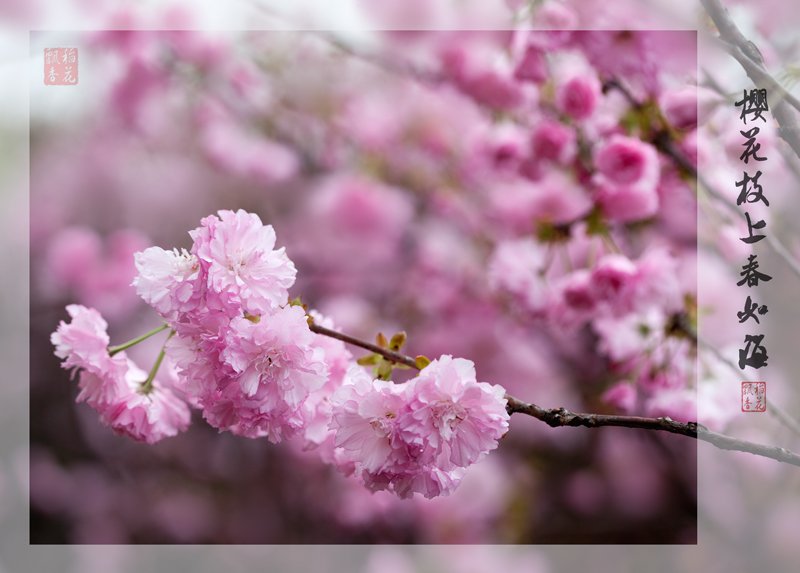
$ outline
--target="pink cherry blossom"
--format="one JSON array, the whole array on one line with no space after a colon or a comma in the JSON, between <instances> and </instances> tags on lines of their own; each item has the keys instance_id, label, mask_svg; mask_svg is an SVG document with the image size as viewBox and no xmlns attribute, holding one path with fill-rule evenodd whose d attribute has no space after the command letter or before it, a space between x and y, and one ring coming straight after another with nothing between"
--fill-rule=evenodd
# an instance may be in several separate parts
<instances>
[{"instance_id":1,"label":"pink cherry blossom","mask_svg":"<svg viewBox=\"0 0 800 573\"><path fill-rule=\"evenodd\" d=\"M51 342L56 348L55 352L56 356L64 360L61 368L81 368L102 376L116 368L115 361L110 357L107 349L110 341L107 332L108 325L97 310L73 303L65 308L73 320L68 324L61 320L56 332L51 334Z\"/></svg>"},{"instance_id":2,"label":"pink cherry blossom","mask_svg":"<svg viewBox=\"0 0 800 573\"><path fill-rule=\"evenodd\" d=\"M629 299L637 274L637 266L623 255L613 254L607 254L596 265L592 271L591 278L591 289L595 299L607 303L614 311L626 311L629 307Z\"/></svg>"},{"instance_id":3,"label":"pink cherry blossom","mask_svg":"<svg viewBox=\"0 0 800 573\"><path fill-rule=\"evenodd\" d=\"M478 103L500 110L512 110L519 107L524 101L524 94L519 84L514 82L512 78L493 70L483 70L461 78L457 85L462 92L470 96Z\"/></svg>"},{"instance_id":4,"label":"pink cherry blossom","mask_svg":"<svg viewBox=\"0 0 800 573\"><path fill-rule=\"evenodd\" d=\"M600 309L591 286L591 272L586 269L579 269L557 279L548 293L547 315L549 323L559 331L572 332L596 316Z\"/></svg>"},{"instance_id":5,"label":"pink cherry blossom","mask_svg":"<svg viewBox=\"0 0 800 573\"><path fill-rule=\"evenodd\" d=\"M184 249L179 253L177 249L166 251L158 247L151 247L135 255L135 260L139 275L133 282L137 293L163 316L168 317L174 312L189 312L198 309L202 303L202 299L204 283L198 258Z\"/></svg>"},{"instance_id":6,"label":"pink cherry blossom","mask_svg":"<svg viewBox=\"0 0 800 573\"><path fill-rule=\"evenodd\" d=\"M665 90L659 99L660 104L665 117L669 123L678 129L691 130L705 123L717 107L725 101L718 93L703 87L693 85L689 85L675 89Z\"/></svg>"},{"instance_id":7,"label":"pink cherry blossom","mask_svg":"<svg viewBox=\"0 0 800 573\"><path fill-rule=\"evenodd\" d=\"M156 112L155 103L166 91L169 81L168 73L144 57L136 56L131 59L126 71L126 75L115 84L110 95L110 102L127 129L131 129L145 133L150 133L156 129L154 118Z\"/></svg>"},{"instance_id":8,"label":"pink cherry blossom","mask_svg":"<svg viewBox=\"0 0 800 573\"><path fill-rule=\"evenodd\" d=\"M424 368L413 382L409 407L398 422L405 441L422 447L421 459L426 463L432 463L441 470L448 471L458 467L466 467L481 460L487 453L497 447L497 441L508 429L509 416L505 408L505 390L500 386L476 381L474 364L468 360L445 355L434 361Z\"/></svg>"},{"instance_id":9,"label":"pink cherry blossom","mask_svg":"<svg viewBox=\"0 0 800 573\"><path fill-rule=\"evenodd\" d=\"M596 75L580 74L565 80L557 87L556 96L556 106L558 110L577 120L584 120L590 117L598 105L601 95L601 85Z\"/></svg>"},{"instance_id":10,"label":"pink cherry blossom","mask_svg":"<svg viewBox=\"0 0 800 573\"><path fill-rule=\"evenodd\" d=\"M543 51L535 46L531 45L526 48L524 53L517 65L514 71L514 78L521 81L530 81L540 84L545 82L549 75Z\"/></svg>"},{"instance_id":11,"label":"pink cherry blossom","mask_svg":"<svg viewBox=\"0 0 800 573\"><path fill-rule=\"evenodd\" d=\"M51 340L56 347L56 355L64 360L62 368L81 368L77 401L85 401L98 413L103 424L109 426L119 435L126 435L137 441L152 443L185 430L191 420L188 405L157 380L153 380L151 389L144 391L142 384L147 380L147 374L136 366L123 351L111 357L108 352L107 324L96 310L77 305L70 305L66 308L73 320L69 325L62 321L56 332L51 335Z\"/></svg>"},{"instance_id":12,"label":"pink cherry blossom","mask_svg":"<svg viewBox=\"0 0 800 573\"><path fill-rule=\"evenodd\" d=\"M657 213L659 205L659 198L654 188L650 190L635 186L616 187L612 186L603 186L595 193L595 201L601 207L603 214L613 221L618 222L628 222L646 219L653 216Z\"/></svg>"},{"instance_id":13,"label":"pink cherry blossom","mask_svg":"<svg viewBox=\"0 0 800 573\"><path fill-rule=\"evenodd\" d=\"M679 422L686 423L697 420L697 398L695 390L683 389L670 389L655 394L645 405L645 411L647 416L654 417L669 417L674 420Z\"/></svg>"},{"instance_id":14,"label":"pink cherry blossom","mask_svg":"<svg viewBox=\"0 0 800 573\"><path fill-rule=\"evenodd\" d=\"M361 369L351 369L347 374L344 385L333 394L331 401L333 407L330 428L335 431L334 445L342 451L345 459L355 463L355 473L361 477L366 487L374 491L389 489L404 500L419 492L427 498L450 494L460 483L465 467L482 459L488 452L497 447L497 441L508 429L508 415L505 409L504 389L475 381L474 367L470 361L443 356L424 369L416 379L399 385L373 379Z\"/></svg>"},{"instance_id":15,"label":"pink cherry blossom","mask_svg":"<svg viewBox=\"0 0 800 573\"><path fill-rule=\"evenodd\" d=\"M407 407L409 384L397 384L373 379L362 370L352 369L347 374L344 385L334 393L331 399L333 410L330 428L336 431L335 446L343 449L347 458L356 463L357 471L363 470L373 475L389 470L399 474L404 467L416 468L402 439L398 436L397 421Z\"/></svg>"},{"instance_id":16,"label":"pink cherry blossom","mask_svg":"<svg viewBox=\"0 0 800 573\"><path fill-rule=\"evenodd\" d=\"M594 199L602 208L604 214L614 221L625 222L643 219L655 215L659 206L657 188L660 178L660 166L657 152L653 146L637 139L615 134L597 147L594 154L594 160L598 170L594 181L599 185Z\"/></svg>"},{"instance_id":17,"label":"pink cherry blossom","mask_svg":"<svg viewBox=\"0 0 800 573\"><path fill-rule=\"evenodd\" d=\"M496 291L507 291L520 299L529 310L536 311L544 310L547 301L547 288L542 276L542 272L545 266L546 256L546 248L529 237L520 239L509 241L501 241L496 247L489 261L488 268L488 276L490 287Z\"/></svg>"},{"instance_id":18,"label":"pink cherry blossom","mask_svg":"<svg viewBox=\"0 0 800 573\"><path fill-rule=\"evenodd\" d=\"M533 158L539 160L545 159L563 164L569 163L575 156L577 152L576 137L575 131L562 123L551 120L545 119L535 127L531 136L531 153Z\"/></svg>"},{"instance_id":19,"label":"pink cherry blossom","mask_svg":"<svg viewBox=\"0 0 800 573\"><path fill-rule=\"evenodd\" d=\"M640 312L633 312L623 315L602 316L594 318L592 322L593 329L600 338L598 349L613 360L618 362L631 359L642 354L663 340L663 334L666 323L666 318L662 310L654 305Z\"/></svg>"},{"instance_id":20,"label":"pink cherry blossom","mask_svg":"<svg viewBox=\"0 0 800 573\"><path fill-rule=\"evenodd\" d=\"M311 347L313 338L308 326L303 308L289 305L270 314L262 314L257 323L243 317L233 318L221 338L220 362L218 386L223 406L215 403L212 408L217 415L226 411L224 422L217 416L219 427L250 436L267 435L272 442L277 442L306 427L312 414L305 403L310 393L322 387L328 378L328 371L324 359L324 349Z\"/></svg>"},{"instance_id":21,"label":"pink cherry blossom","mask_svg":"<svg viewBox=\"0 0 800 573\"><path fill-rule=\"evenodd\" d=\"M564 301L567 306L577 311L588 311L592 310L597 302L594 290L591 283L591 274L584 269L580 269L570 274L562 283L561 286Z\"/></svg>"},{"instance_id":22,"label":"pink cherry blossom","mask_svg":"<svg viewBox=\"0 0 800 573\"><path fill-rule=\"evenodd\" d=\"M578 14L569 6L563 2L550 0L545 2L538 7L535 14L535 22L538 28L550 30L571 30L577 27L579 22Z\"/></svg>"},{"instance_id":23,"label":"pink cherry blossom","mask_svg":"<svg viewBox=\"0 0 800 573\"><path fill-rule=\"evenodd\" d=\"M103 409L98 411L101 415L101 422L110 426L116 435L129 437L138 442L155 443L166 437L174 436L178 433L186 430L190 422L190 412L187 404L157 380L152 381L152 387L146 394L140 390L141 383L147 378L147 374L136 366L131 360L127 358L128 368L124 375L125 391Z\"/></svg>"},{"instance_id":24,"label":"pink cherry blossom","mask_svg":"<svg viewBox=\"0 0 800 573\"><path fill-rule=\"evenodd\" d=\"M351 266L362 267L391 260L396 253L401 239L413 216L413 203L401 189L387 186L360 175L347 174L323 180L308 204L303 218L302 235L317 237L317 247L307 256L321 266L338 268L342 263L342 259L348 259ZM351 256L357 251L358 257ZM297 241L304 244L308 241Z\"/></svg>"},{"instance_id":25,"label":"pink cherry blossom","mask_svg":"<svg viewBox=\"0 0 800 573\"><path fill-rule=\"evenodd\" d=\"M506 182L498 181L492 185L490 198L490 213L498 222L502 232L520 234L530 231L533 221L545 221L549 223L561 224L571 222L589 212L593 204L590 197L583 188L560 171L548 170L537 182L519 178Z\"/></svg>"},{"instance_id":26,"label":"pink cherry blossom","mask_svg":"<svg viewBox=\"0 0 800 573\"><path fill-rule=\"evenodd\" d=\"M641 309L654 305L661 308L666 312L677 312L683 308L683 292L678 275L679 267L679 260L665 248L652 248L637 261L637 277L635 286L634 303L636 307Z\"/></svg>"},{"instance_id":27,"label":"pink cherry blossom","mask_svg":"<svg viewBox=\"0 0 800 573\"><path fill-rule=\"evenodd\" d=\"M625 30L620 32L582 30L573 32L570 38L571 45L580 48L594 68L605 76L623 78L637 94L657 94L660 88L654 38L658 36L658 32Z\"/></svg>"},{"instance_id":28,"label":"pink cherry blossom","mask_svg":"<svg viewBox=\"0 0 800 573\"><path fill-rule=\"evenodd\" d=\"M657 152L653 146L638 139L617 135L613 135L595 149L594 160L598 170L603 177L603 181L615 186L627 186L638 185L644 188L654 189L658 182L660 169Z\"/></svg>"},{"instance_id":29,"label":"pink cherry blossom","mask_svg":"<svg viewBox=\"0 0 800 573\"><path fill-rule=\"evenodd\" d=\"M223 210L219 212L220 219L212 215L201 220L202 226L189 233L195 241L191 252L201 261L201 265L208 278L207 304L212 308L228 310L231 316L240 315L242 308L252 316L273 310L287 299L289 287L294 283L296 271L294 265L286 255L285 248L274 250L276 236L271 225L264 226L257 215L240 210L236 212Z\"/></svg>"},{"instance_id":30,"label":"pink cherry blossom","mask_svg":"<svg viewBox=\"0 0 800 573\"><path fill-rule=\"evenodd\" d=\"M306 448L314 448L327 441L333 442L333 434L328 427L330 420L331 404L330 400L333 393L343 384L345 376L351 368L362 368L356 364L352 354L340 340L314 333L311 347L323 349L329 376L323 387L311 392L306 402L313 413L313 417L305 431ZM335 330L332 319L325 317L316 311L312 310L308 313L313 317L315 323L324 327Z\"/></svg>"}]
</instances>

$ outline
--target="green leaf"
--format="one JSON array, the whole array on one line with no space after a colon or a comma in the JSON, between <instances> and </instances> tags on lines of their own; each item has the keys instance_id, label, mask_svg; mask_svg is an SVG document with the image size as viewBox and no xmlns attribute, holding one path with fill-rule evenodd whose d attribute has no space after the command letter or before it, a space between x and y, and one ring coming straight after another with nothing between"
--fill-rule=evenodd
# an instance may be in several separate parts
<instances>
[{"instance_id":1,"label":"green leaf","mask_svg":"<svg viewBox=\"0 0 800 573\"><path fill-rule=\"evenodd\" d=\"M393 336L390 341L389 346L391 350L395 351L399 351L407 341L407 336L405 331L401 331Z\"/></svg>"},{"instance_id":2,"label":"green leaf","mask_svg":"<svg viewBox=\"0 0 800 573\"><path fill-rule=\"evenodd\" d=\"M360 357L357 361L357 363L362 366L373 366L378 365L382 358L378 353L374 353Z\"/></svg>"},{"instance_id":3,"label":"green leaf","mask_svg":"<svg viewBox=\"0 0 800 573\"><path fill-rule=\"evenodd\" d=\"M378 333L376 337L376 343L379 347L384 348L388 348L389 346L388 340L387 340L386 336L382 333Z\"/></svg>"},{"instance_id":4,"label":"green leaf","mask_svg":"<svg viewBox=\"0 0 800 573\"><path fill-rule=\"evenodd\" d=\"M417 368L421 370L423 369L431 363L430 359L423 355L420 355L415 357L415 361Z\"/></svg>"}]
</instances>

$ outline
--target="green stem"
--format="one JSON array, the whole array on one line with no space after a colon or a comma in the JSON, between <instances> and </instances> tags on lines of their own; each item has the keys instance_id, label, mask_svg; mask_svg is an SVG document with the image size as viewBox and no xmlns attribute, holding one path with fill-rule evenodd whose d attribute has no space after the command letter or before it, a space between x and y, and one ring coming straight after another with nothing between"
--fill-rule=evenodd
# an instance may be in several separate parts
<instances>
[{"instance_id":1,"label":"green stem","mask_svg":"<svg viewBox=\"0 0 800 573\"><path fill-rule=\"evenodd\" d=\"M621 249L618 246L611 235L606 229L602 234L604 241L606 245L613 253L620 254L622 253Z\"/></svg>"},{"instance_id":2,"label":"green stem","mask_svg":"<svg viewBox=\"0 0 800 573\"><path fill-rule=\"evenodd\" d=\"M157 333L170 327L166 324L165 324L141 336L127 342L123 344L107 348L111 357L112 356L121 351L131 347L136 344Z\"/></svg>"},{"instance_id":3,"label":"green stem","mask_svg":"<svg viewBox=\"0 0 800 573\"><path fill-rule=\"evenodd\" d=\"M165 355L166 340L165 343L162 347L161 351L154 365L149 374L148 378L142 384L141 392L146 395L152 390L152 383ZM171 331L167 339L169 340L175 332Z\"/></svg>"}]
</instances>

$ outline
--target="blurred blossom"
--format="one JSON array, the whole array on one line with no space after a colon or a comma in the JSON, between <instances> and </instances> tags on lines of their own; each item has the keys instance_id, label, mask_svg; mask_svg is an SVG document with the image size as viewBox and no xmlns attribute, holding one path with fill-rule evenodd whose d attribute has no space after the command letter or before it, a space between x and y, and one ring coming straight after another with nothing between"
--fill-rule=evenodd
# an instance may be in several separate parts
<instances>
[{"instance_id":1,"label":"blurred blossom","mask_svg":"<svg viewBox=\"0 0 800 573\"><path fill-rule=\"evenodd\" d=\"M343 263L350 268L365 268L372 264L385 262L397 255L401 238L412 216L413 205L408 195L395 188L385 186L362 177L344 176L324 181L308 206L303 233L299 243L295 248L317 265L329 268ZM313 245L313 250L304 252L303 246L307 249Z\"/></svg>"},{"instance_id":2,"label":"blurred blossom","mask_svg":"<svg viewBox=\"0 0 800 573\"><path fill-rule=\"evenodd\" d=\"M490 260L488 271L490 283L494 289L507 291L519 297L530 310L543 310L546 302L545 296L546 288L539 272L545 267L546 250L528 237L513 241L507 241L499 243Z\"/></svg>"},{"instance_id":3,"label":"blurred blossom","mask_svg":"<svg viewBox=\"0 0 800 573\"><path fill-rule=\"evenodd\" d=\"M591 429L554 429L519 414L509 423L503 393L545 406L695 420L694 407L722 426L732 421L721 372L705 370L698 390L716 406L703 410L694 397L694 346L668 329L675 316L693 316L698 258L694 186L655 145L656 131L608 80L615 79L681 130L676 144L699 162L710 158L719 165L709 179L728 183L738 170L732 147L741 143L698 80L685 33L574 31L593 18L582 3L548 1L536 6L516 31L504 3L369 5L367 15L379 22L402 17L409 30L375 34L348 52L322 34L121 31L97 33L87 45L112 79L98 98L97 114L60 131L42 123L32 141L33 307L42 316L32 335L34 441L42 454L32 461L31 497L42 532L63 542L208 543L492 543L596 540L581 524L599 514L613 526L613 541L671 542L694 537L694 507L670 501L696 497L691 480L660 473L660 450L627 434L614 441ZM106 348L158 315L174 329L155 387L174 392L173 410L156 400L111 411L109 388L132 389L148 374ZM373 367L354 364L363 351L309 331L306 312L320 325L369 340L406 331L406 354L440 357L420 373L394 371L394 382L379 380ZM398 573L423 567L548 571L537 551L476 550L471 556L455 555L372 554L367 569L395 556ZM98 425L76 395L103 412L107 422L147 441L158 420L137 414L157 411L174 422L157 445L124 444ZM723 286L732 273L720 263L703 269L716 274L722 293L708 304L717 340L732 336L723 321L736 301ZM65 303L96 308L106 320L73 341L67 323L57 324ZM149 20L135 12L117 14L120 27L171 28L186 22L186 13L166 11ZM495 33L412 31L431 22L498 24ZM46 336L55 330L58 356L83 369L75 389L61 374ZM722 245L741 230L721 220L719 236L705 233L699 239ZM779 143L765 127L763 150L773 153ZM157 355L156 342L130 353L137 358ZM675 465L688 464L689 450L674 447ZM90 487L99 492L82 511L73 500L86 498ZM724 133L724 145L711 144L710 128ZM174 436L189 423L188 406L198 409L191 429ZM693 114L694 100L710 103Z\"/></svg>"},{"instance_id":4,"label":"blurred blossom","mask_svg":"<svg viewBox=\"0 0 800 573\"><path fill-rule=\"evenodd\" d=\"M41 270L43 293L54 298L63 296L65 292L70 292L82 303L98 309L112 319L126 318L139 304L131 292L130 285L136 273L133 261L133 254L147 245L149 239L137 230L122 230L114 232L108 237L105 246L97 233L87 227L70 227L62 230L51 239Z\"/></svg>"},{"instance_id":5,"label":"blurred blossom","mask_svg":"<svg viewBox=\"0 0 800 573\"><path fill-rule=\"evenodd\" d=\"M251 177L255 180L270 184L290 178L295 174L298 168L298 159L291 149L262 137L253 137L241 131L234 124L218 121L205 126L202 138L204 149L210 160L219 167L237 176Z\"/></svg>"},{"instance_id":6,"label":"blurred blossom","mask_svg":"<svg viewBox=\"0 0 800 573\"><path fill-rule=\"evenodd\" d=\"M578 120L584 120L591 116L598 104L600 97L601 86L597 78L591 75L578 75L564 81L559 85L556 96L556 105L560 111L569 115Z\"/></svg>"},{"instance_id":7,"label":"blurred blossom","mask_svg":"<svg viewBox=\"0 0 800 573\"><path fill-rule=\"evenodd\" d=\"M641 90L646 94L657 95L660 91L660 83L658 77L657 53L654 38L659 32L651 32L626 30L617 32L603 31L575 31L571 36L571 42L582 51L591 64L602 74L607 77L621 77L630 82L637 91Z\"/></svg>"}]
</instances>

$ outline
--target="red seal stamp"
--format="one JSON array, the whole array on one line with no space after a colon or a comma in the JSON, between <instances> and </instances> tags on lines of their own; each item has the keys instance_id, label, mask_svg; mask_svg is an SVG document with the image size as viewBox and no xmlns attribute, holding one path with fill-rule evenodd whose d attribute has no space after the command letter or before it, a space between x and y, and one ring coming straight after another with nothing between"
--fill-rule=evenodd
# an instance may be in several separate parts
<instances>
[{"instance_id":1,"label":"red seal stamp","mask_svg":"<svg viewBox=\"0 0 800 573\"><path fill-rule=\"evenodd\" d=\"M78 81L78 52L77 48L44 48L44 81L45 85L75 85Z\"/></svg>"},{"instance_id":2,"label":"red seal stamp","mask_svg":"<svg viewBox=\"0 0 800 573\"><path fill-rule=\"evenodd\" d=\"M742 382L741 392L742 406L742 412L766 412L766 382Z\"/></svg>"}]
</instances>

